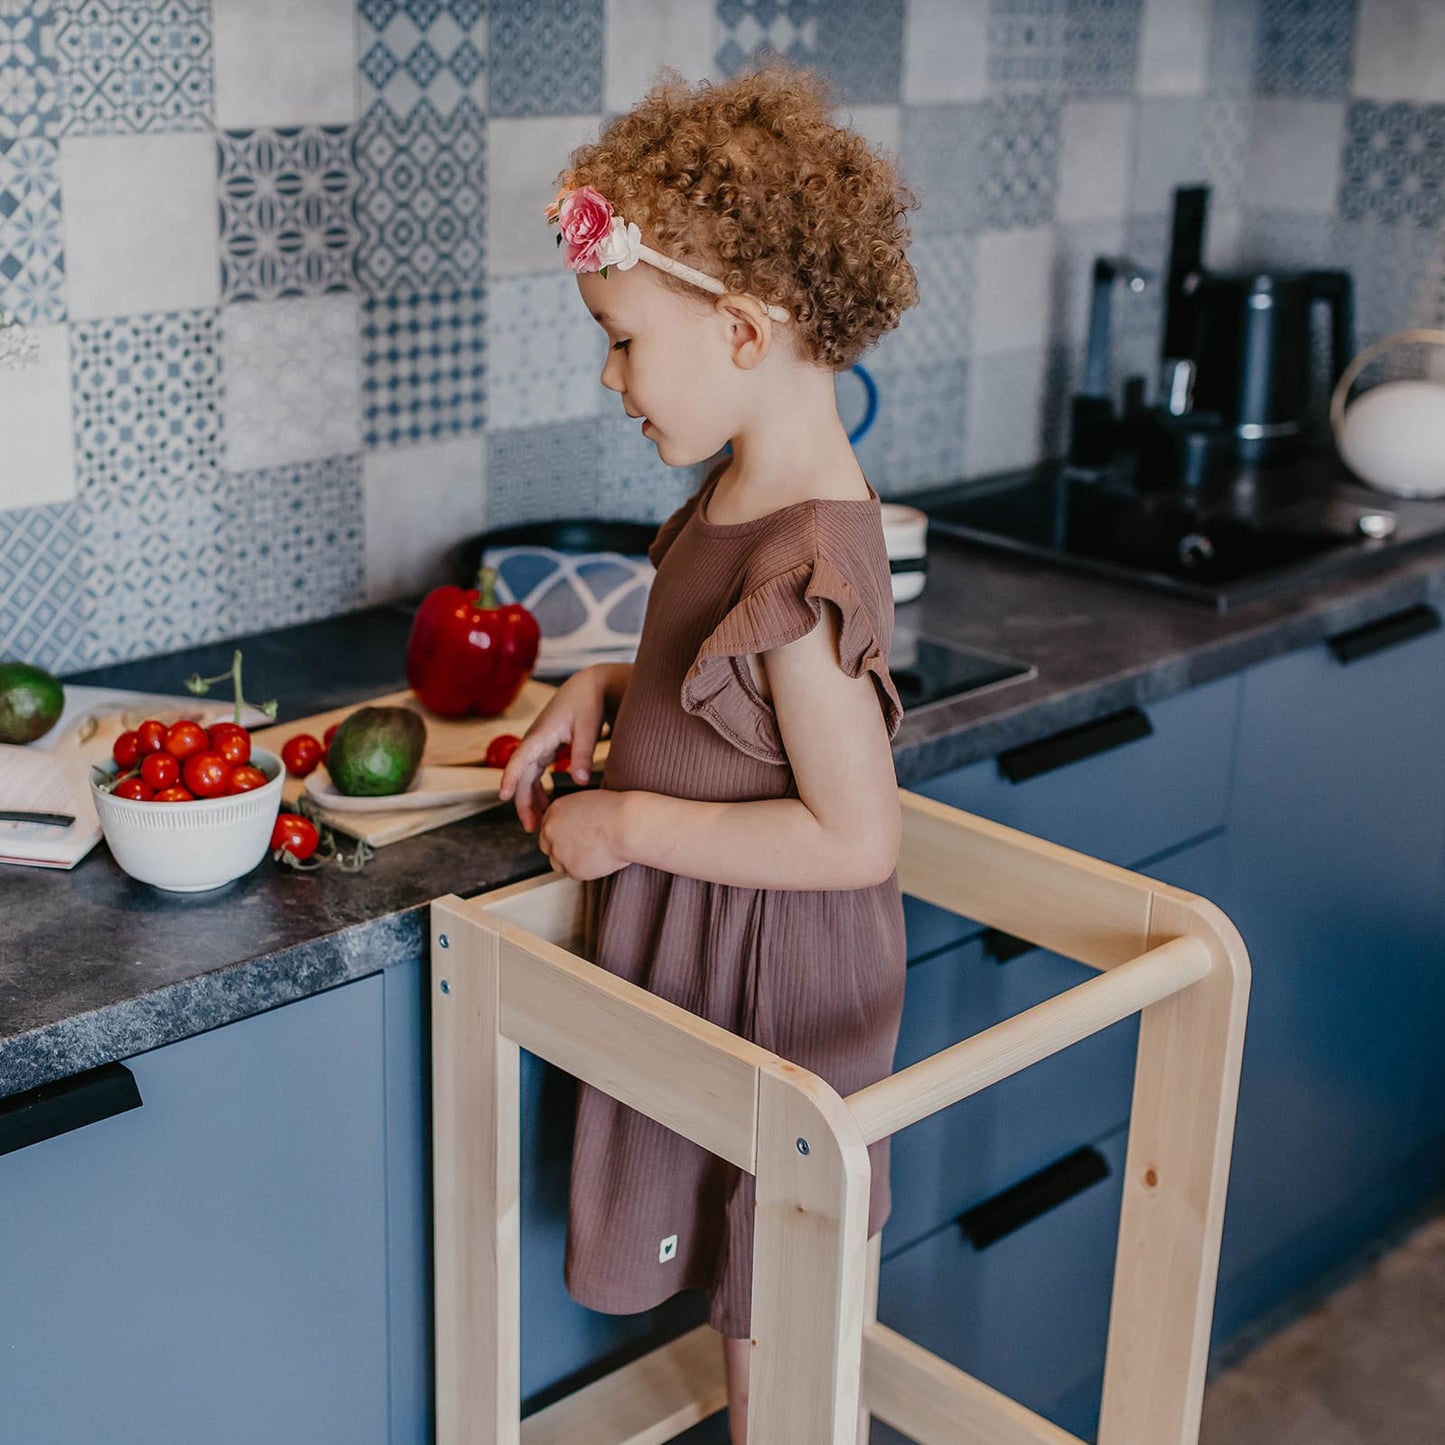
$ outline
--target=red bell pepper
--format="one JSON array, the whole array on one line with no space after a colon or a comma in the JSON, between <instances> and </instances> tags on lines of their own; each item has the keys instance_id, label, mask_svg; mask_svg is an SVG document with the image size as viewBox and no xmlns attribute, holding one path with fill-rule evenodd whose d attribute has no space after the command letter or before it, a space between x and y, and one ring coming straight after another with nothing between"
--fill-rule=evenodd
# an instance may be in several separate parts
<instances>
[{"instance_id":1,"label":"red bell pepper","mask_svg":"<svg viewBox=\"0 0 1445 1445\"><path fill-rule=\"evenodd\" d=\"M520 604L496 605L494 568L483 567L475 590L446 585L429 592L416 613L407 646L405 675L412 690L427 708L441 716L499 716L515 700L536 664L541 632L534 616Z\"/></svg>"}]
</instances>

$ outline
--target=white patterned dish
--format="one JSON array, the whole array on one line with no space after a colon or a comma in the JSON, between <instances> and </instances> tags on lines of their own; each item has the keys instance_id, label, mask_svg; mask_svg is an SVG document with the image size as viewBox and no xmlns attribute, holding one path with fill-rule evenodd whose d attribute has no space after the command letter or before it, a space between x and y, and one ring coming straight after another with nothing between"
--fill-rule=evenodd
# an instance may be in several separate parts
<instances>
[{"instance_id":1,"label":"white patterned dish","mask_svg":"<svg viewBox=\"0 0 1445 1445\"><path fill-rule=\"evenodd\" d=\"M277 755L255 747L251 760L269 779L262 788L230 796L177 803L142 802L118 797L98 787L92 774L91 792L105 838L116 863L130 876L167 891L198 892L220 887L250 872L265 858L280 805L285 772ZM115 776L116 764L110 762L93 770Z\"/></svg>"}]
</instances>

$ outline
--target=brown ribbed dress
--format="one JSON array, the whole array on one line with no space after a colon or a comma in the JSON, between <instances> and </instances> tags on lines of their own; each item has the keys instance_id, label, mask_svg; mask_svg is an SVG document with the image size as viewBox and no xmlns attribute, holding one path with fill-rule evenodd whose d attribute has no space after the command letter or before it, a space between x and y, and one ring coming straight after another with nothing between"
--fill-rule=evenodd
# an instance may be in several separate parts
<instances>
[{"instance_id":1,"label":"brown ribbed dress","mask_svg":"<svg viewBox=\"0 0 1445 1445\"><path fill-rule=\"evenodd\" d=\"M891 583L878 499L804 501L739 524L708 522L706 506L722 464L660 530L648 554L656 568L635 664L614 723L603 786L709 801L741 801L798 796L774 713L753 682L745 657L808 634L830 601L841 615L840 664L849 675L871 674L891 738L903 712L886 665L893 624ZM891 1072L903 999L906 951L898 875L865 890L786 890L725 886L634 864L585 885L585 948L593 962L810 1070L844 1096ZM710 1296L709 1323L726 1336L747 1337L750 1323L755 1178L592 1087L579 1083L565 1274L570 1295L587 1307L616 1314L647 1310L684 1288L702 1288ZM870 1236L889 1213L888 1140L871 1146Z\"/></svg>"}]
</instances>

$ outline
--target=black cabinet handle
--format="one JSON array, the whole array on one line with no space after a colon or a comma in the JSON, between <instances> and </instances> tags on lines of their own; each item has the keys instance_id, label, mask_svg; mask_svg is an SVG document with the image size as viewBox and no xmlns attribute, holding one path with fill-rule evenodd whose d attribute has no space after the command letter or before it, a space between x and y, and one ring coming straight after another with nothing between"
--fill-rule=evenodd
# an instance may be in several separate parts
<instances>
[{"instance_id":1,"label":"black cabinet handle","mask_svg":"<svg viewBox=\"0 0 1445 1445\"><path fill-rule=\"evenodd\" d=\"M1032 950L1038 946L1026 940L994 928L989 928L984 933L982 941L984 954L997 963L1003 964Z\"/></svg>"},{"instance_id":2,"label":"black cabinet handle","mask_svg":"<svg viewBox=\"0 0 1445 1445\"><path fill-rule=\"evenodd\" d=\"M1441 628L1442 620L1438 610L1427 604L1419 604L1327 639L1328 646L1340 663L1345 664Z\"/></svg>"},{"instance_id":3,"label":"black cabinet handle","mask_svg":"<svg viewBox=\"0 0 1445 1445\"><path fill-rule=\"evenodd\" d=\"M959 1224L974 1248L980 1251L1066 1202L1109 1176L1108 1160L1093 1147L1084 1147L1061 1159L960 1215Z\"/></svg>"},{"instance_id":4,"label":"black cabinet handle","mask_svg":"<svg viewBox=\"0 0 1445 1445\"><path fill-rule=\"evenodd\" d=\"M119 1063L110 1063L0 1100L0 1154L12 1152L141 1106L142 1101L133 1073Z\"/></svg>"},{"instance_id":5,"label":"black cabinet handle","mask_svg":"<svg viewBox=\"0 0 1445 1445\"><path fill-rule=\"evenodd\" d=\"M1131 707L1079 726L1060 731L1046 738L999 753L997 759L1000 772L1011 781L1017 783L1150 735L1152 726L1147 715L1140 709Z\"/></svg>"}]
</instances>

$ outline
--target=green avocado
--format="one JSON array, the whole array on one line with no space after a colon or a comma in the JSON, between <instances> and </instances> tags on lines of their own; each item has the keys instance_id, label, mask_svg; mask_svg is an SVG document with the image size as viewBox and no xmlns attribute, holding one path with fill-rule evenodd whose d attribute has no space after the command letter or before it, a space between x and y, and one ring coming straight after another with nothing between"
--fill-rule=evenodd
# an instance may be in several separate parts
<instances>
[{"instance_id":1,"label":"green avocado","mask_svg":"<svg viewBox=\"0 0 1445 1445\"><path fill-rule=\"evenodd\" d=\"M60 680L39 667L16 661L0 663L0 743L25 744L44 736L58 721L64 707L64 691Z\"/></svg>"},{"instance_id":2,"label":"green avocado","mask_svg":"<svg viewBox=\"0 0 1445 1445\"><path fill-rule=\"evenodd\" d=\"M367 706L352 713L340 724L332 738L325 761L330 778L339 792L352 796L387 796L404 792L412 782L421 763L426 737L425 723L419 715L408 708Z\"/></svg>"}]
</instances>

